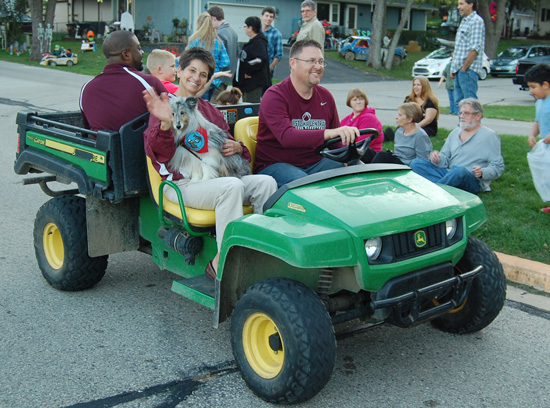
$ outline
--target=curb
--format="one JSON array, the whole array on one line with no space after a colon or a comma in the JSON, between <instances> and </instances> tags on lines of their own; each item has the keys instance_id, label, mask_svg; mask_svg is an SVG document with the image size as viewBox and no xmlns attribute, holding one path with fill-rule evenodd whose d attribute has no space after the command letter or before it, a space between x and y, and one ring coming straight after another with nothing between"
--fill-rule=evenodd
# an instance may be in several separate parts
<instances>
[{"instance_id":1,"label":"curb","mask_svg":"<svg viewBox=\"0 0 550 408\"><path fill-rule=\"evenodd\" d=\"M507 280L532 287L543 292L550 293L550 265L539 262L524 259L517 257L495 252L503 267Z\"/></svg>"}]
</instances>

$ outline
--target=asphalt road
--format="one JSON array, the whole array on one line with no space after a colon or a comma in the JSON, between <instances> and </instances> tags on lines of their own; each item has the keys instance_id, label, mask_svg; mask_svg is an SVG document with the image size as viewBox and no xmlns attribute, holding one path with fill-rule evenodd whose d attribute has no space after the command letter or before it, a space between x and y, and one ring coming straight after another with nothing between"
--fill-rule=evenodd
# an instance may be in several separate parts
<instances>
[{"instance_id":1,"label":"asphalt road","mask_svg":"<svg viewBox=\"0 0 550 408\"><path fill-rule=\"evenodd\" d=\"M93 289L80 292L60 292L50 287L41 276L35 260L32 239L34 217L40 205L48 199L37 186L22 186L20 177L13 173L13 161L17 143L15 117L20 109L29 108L44 111L77 110L79 88L89 78L55 70L27 67L0 62L0 139L1 143L0 216L5 234L0 237L0 408L59 407L164 407L270 407L248 389L236 371L230 345L229 323L223 323L218 330L211 327L211 311L171 292L172 274L158 269L148 256L136 252L110 256L106 277ZM352 337L339 339L335 371L331 380L318 396L300 406L314 407L547 407L550 352L550 313L509 301L491 326L474 335L460 336L445 334L425 324L408 330L382 326Z\"/></svg>"}]
</instances>

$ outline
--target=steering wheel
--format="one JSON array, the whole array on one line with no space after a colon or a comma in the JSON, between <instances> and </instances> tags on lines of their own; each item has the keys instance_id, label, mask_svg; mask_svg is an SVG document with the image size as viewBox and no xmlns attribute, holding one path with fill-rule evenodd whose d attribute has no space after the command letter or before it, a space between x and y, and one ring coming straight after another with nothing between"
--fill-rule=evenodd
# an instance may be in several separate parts
<instances>
[{"instance_id":1,"label":"steering wheel","mask_svg":"<svg viewBox=\"0 0 550 408\"><path fill-rule=\"evenodd\" d=\"M348 163L356 160L360 160L367 150L369 145L379 134L378 130L371 128L367 128L365 129L359 129L360 135L370 134L370 136L358 142L353 142L346 146L338 148L332 150L328 150L331 146L341 141L341 137L337 137L326 141L323 145L320 146L314 151L322 156L341 163Z\"/></svg>"}]
</instances>

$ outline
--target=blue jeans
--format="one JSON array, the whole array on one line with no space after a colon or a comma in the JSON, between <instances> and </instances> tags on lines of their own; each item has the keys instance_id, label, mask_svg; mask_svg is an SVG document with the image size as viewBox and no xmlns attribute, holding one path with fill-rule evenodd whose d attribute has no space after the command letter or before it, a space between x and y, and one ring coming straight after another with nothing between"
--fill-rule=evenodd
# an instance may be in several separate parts
<instances>
[{"instance_id":1,"label":"blue jeans","mask_svg":"<svg viewBox=\"0 0 550 408\"><path fill-rule=\"evenodd\" d=\"M455 83L454 98L456 105L462 100L466 98L472 98L477 99L478 82L479 78L478 74L473 71L472 69L468 69L466 72L458 71L455 77Z\"/></svg>"},{"instance_id":2,"label":"blue jeans","mask_svg":"<svg viewBox=\"0 0 550 408\"><path fill-rule=\"evenodd\" d=\"M265 168L258 173L272 176L276 181L278 187L305 176L323 171L344 167L344 164L326 158L322 158L320 161L311 166L304 168L297 167L287 163L276 163Z\"/></svg>"},{"instance_id":3,"label":"blue jeans","mask_svg":"<svg viewBox=\"0 0 550 408\"><path fill-rule=\"evenodd\" d=\"M458 114L459 112L458 105L456 101L455 100L455 93L454 89L447 89L448 93L450 108L450 113L453 114Z\"/></svg>"},{"instance_id":4,"label":"blue jeans","mask_svg":"<svg viewBox=\"0 0 550 408\"><path fill-rule=\"evenodd\" d=\"M479 181L471 171L462 166L453 166L449 169L445 168L440 168L426 159L418 158L412 161L409 165L414 172L435 183L444 184L464 190L474 194L480 193L480 188Z\"/></svg>"}]
</instances>

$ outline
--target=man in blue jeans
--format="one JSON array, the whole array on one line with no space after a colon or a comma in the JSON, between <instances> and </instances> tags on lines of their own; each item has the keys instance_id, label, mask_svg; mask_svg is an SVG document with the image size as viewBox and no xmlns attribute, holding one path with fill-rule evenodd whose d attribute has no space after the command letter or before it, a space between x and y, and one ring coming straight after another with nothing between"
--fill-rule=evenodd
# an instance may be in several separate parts
<instances>
[{"instance_id":1,"label":"man in blue jeans","mask_svg":"<svg viewBox=\"0 0 550 408\"><path fill-rule=\"evenodd\" d=\"M472 98L477 99L478 82L482 69L482 62L484 53L485 39L485 24L483 20L476 12L477 4L477 0L459 0L457 8L463 19L456 33L454 55L451 68L451 78L455 79L455 101L458 102L465 98Z\"/></svg>"},{"instance_id":2,"label":"man in blue jeans","mask_svg":"<svg viewBox=\"0 0 550 408\"><path fill-rule=\"evenodd\" d=\"M504 163L501 153L501 144L499 136L492 130L481 125L481 119L483 115L483 109L479 101L472 98L462 99L459 106L460 127L452 131L446 141L441 151L431 151L429 161L424 159L415 159L409 164L413 171L433 182L456 187L475 194L479 192L490 191L490 185L491 181L500 177L504 170Z\"/></svg>"}]
</instances>

